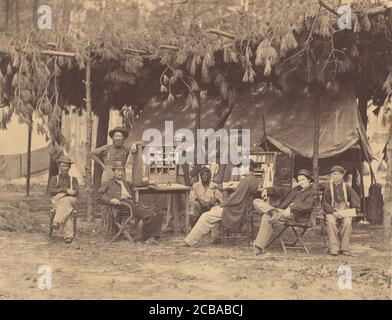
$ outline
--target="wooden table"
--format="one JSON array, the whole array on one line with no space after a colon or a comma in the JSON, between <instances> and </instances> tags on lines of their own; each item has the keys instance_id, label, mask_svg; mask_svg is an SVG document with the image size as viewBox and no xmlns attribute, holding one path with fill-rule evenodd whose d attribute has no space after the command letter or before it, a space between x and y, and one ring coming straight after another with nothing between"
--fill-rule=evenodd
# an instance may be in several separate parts
<instances>
[{"instance_id":1,"label":"wooden table","mask_svg":"<svg viewBox=\"0 0 392 320\"><path fill-rule=\"evenodd\" d=\"M145 187L135 187L135 200L138 201L140 194L147 194L166 195L168 194L173 195L172 200L173 201L171 206L172 210L174 235L180 233L179 219L178 212L178 203L180 194L185 194L185 232L187 233L189 230L189 198L191 187L176 183L170 184L159 184L149 185Z\"/></svg>"}]
</instances>

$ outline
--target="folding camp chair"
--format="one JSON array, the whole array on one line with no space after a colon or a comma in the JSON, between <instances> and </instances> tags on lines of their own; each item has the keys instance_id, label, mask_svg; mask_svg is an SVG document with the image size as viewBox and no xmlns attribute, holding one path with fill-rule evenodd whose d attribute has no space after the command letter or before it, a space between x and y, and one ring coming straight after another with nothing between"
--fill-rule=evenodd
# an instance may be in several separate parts
<instances>
[{"instance_id":1,"label":"folding camp chair","mask_svg":"<svg viewBox=\"0 0 392 320\"><path fill-rule=\"evenodd\" d=\"M274 237L273 237L267 245L266 248L270 246L278 237L285 255L287 255L287 249L303 249L309 256L309 252L303 241L303 237L307 230L313 226L312 222L310 217L306 222L298 222L293 218L283 222L279 222L284 228ZM291 229L295 236L295 241L292 243L285 243L282 238L282 234L283 235L287 229ZM301 245L297 246L298 242ZM297 227L300 231L296 230Z\"/></svg>"},{"instance_id":2,"label":"folding camp chair","mask_svg":"<svg viewBox=\"0 0 392 320\"><path fill-rule=\"evenodd\" d=\"M49 238L51 238L53 234L53 224L54 218L56 213L54 209L51 209L50 213L49 226ZM73 237L75 238L77 230L77 211L75 208L71 213L71 215L73 223Z\"/></svg>"},{"instance_id":3,"label":"folding camp chair","mask_svg":"<svg viewBox=\"0 0 392 320\"><path fill-rule=\"evenodd\" d=\"M121 234L124 234L127 239L132 243L134 243L134 241L132 237L126 229L127 226L131 224L134 217L132 208L128 203L119 201L121 202L120 203L128 208L129 212L125 213L125 211L122 211L118 210L119 221L116 220L118 219L113 219L113 221L118 230L116 234L114 235L110 241L111 242L115 241L115 240L121 236Z\"/></svg>"}]
</instances>

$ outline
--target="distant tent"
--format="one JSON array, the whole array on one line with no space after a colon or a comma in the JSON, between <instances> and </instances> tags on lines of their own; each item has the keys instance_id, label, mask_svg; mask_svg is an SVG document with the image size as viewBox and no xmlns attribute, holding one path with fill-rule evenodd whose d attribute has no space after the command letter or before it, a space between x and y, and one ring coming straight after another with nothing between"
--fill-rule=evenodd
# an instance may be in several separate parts
<instances>
[{"instance_id":1,"label":"distant tent","mask_svg":"<svg viewBox=\"0 0 392 320\"><path fill-rule=\"evenodd\" d=\"M0 179L7 181L27 176L27 147L28 125L19 122L16 116L13 116L6 130L0 130ZM31 175L39 175L47 170L49 166L49 151L48 142L45 141L45 137L37 133L34 126L32 138L31 169ZM32 121L36 122L38 118L34 117Z\"/></svg>"}]
</instances>

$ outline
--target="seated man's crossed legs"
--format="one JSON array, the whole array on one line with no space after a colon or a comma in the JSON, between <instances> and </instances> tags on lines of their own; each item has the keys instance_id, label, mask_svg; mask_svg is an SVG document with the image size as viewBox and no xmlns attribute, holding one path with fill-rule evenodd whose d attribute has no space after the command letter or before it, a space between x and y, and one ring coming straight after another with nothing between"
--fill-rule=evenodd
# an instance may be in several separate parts
<instances>
[{"instance_id":1,"label":"seated man's crossed legs","mask_svg":"<svg viewBox=\"0 0 392 320\"><path fill-rule=\"evenodd\" d=\"M288 219L292 218L292 214L282 209L278 209L273 207L266 202L260 199L255 199L253 202L255 210L260 213L263 214L262 217L258 234L254 243L255 249L256 254L265 253L265 248L268 244L271 238L274 228L279 222L283 222Z\"/></svg>"},{"instance_id":2,"label":"seated man's crossed legs","mask_svg":"<svg viewBox=\"0 0 392 320\"><path fill-rule=\"evenodd\" d=\"M185 244L189 246L193 246L197 244L201 237L209 232L214 231L221 221L222 219L223 208L219 206L214 206L208 211L202 214L190 232L184 240Z\"/></svg>"},{"instance_id":3,"label":"seated man's crossed legs","mask_svg":"<svg viewBox=\"0 0 392 320\"><path fill-rule=\"evenodd\" d=\"M157 207L149 206L143 204L139 202L134 202L129 199L122 199L121 201L129 204L132 208L134 217L135 217L143 221L143 224L141 232L141 238L140 240L144 242L150 238L157 240L160 238L161 234L162 225L164 216L164 212ZM129 210L125 205L120 206L120 210Z\"/></svg>"}]
</instances>

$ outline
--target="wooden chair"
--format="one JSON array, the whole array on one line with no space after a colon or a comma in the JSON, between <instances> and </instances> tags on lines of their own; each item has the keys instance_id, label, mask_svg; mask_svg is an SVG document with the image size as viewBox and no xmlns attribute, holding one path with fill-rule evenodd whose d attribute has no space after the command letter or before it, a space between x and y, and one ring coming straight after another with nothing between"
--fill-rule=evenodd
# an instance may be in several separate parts
<instances>
[{"instance_id":1,"label":"wooden chair","mask_svg":"<svg viewBox=\"0 0 392 320\"><path fill-rule=\"evenodd\" d=\"M74 239L76 237L77 229L77 210L75 209L73 210L72 210L71 214L73 225L73 235ZM53 234L53 223L56 212L52 209L50 210L49 229L49 238L51 238Z\"/></svg>"},{"instance_id":2,"label":"wooden chair","mask_svg":"<svg viewBox=\"0 0 392 320\"><path fill-rule=\"evenodd\" d=\"M254 216L259 214L257 211L252 208L252 209L248 211L246 215L245 222L241 228L240 230L233 232L226 228L225 228L222 223L221 233L221 237L222 247L225 243L225 240L233 240L231 239L243 240L245 239L247 243L247 247L252 245L255 238L255 227Z\"/></svg>"}]
</instances>

